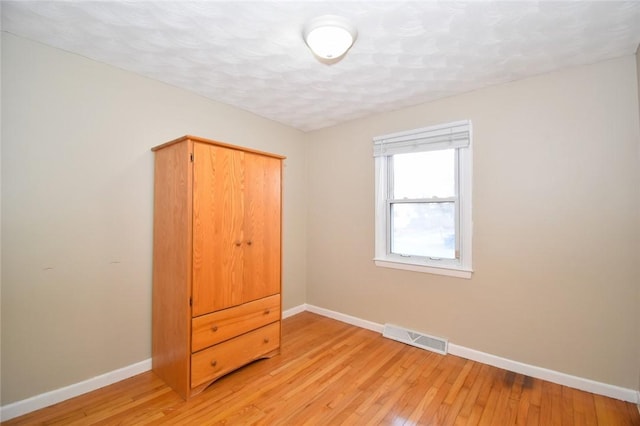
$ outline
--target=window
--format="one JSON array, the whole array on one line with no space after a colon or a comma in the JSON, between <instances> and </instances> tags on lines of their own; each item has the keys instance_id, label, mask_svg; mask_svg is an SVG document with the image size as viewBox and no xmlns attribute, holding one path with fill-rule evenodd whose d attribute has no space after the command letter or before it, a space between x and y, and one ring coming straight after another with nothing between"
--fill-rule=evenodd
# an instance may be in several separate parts
<instances>
[{"instance_id":1,"label":"window","mask_svg":"<svg viewBox=\"0 0 640 426\"><path fill-rule=\"evenodd\" d=\"M471 124L468 120L387 135L374 138L374 150L376 174L376 213L375 264L380 266L471 278Z\"/></svg>"}]
</instances>

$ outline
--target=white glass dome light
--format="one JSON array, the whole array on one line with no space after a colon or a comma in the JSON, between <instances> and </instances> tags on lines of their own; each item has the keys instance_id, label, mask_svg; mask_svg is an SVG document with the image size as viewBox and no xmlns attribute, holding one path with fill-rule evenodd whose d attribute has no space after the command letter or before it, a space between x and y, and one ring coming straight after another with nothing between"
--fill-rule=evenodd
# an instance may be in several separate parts
<instances>
[{"instance_id":1,"label":"white glass dome light","mask_svg":"<svg viewBox=\"0 0 640 426\"><path fill-rule=\"evenodd\" d=\"M334 60L343 56L352 45L357 35L355 27L349 23L346 19L339 16L329 15L323 15L312 20L305 26L303 34L305 42L316 56L323 59L330 60Z\"/></svg>"}]
</instances>

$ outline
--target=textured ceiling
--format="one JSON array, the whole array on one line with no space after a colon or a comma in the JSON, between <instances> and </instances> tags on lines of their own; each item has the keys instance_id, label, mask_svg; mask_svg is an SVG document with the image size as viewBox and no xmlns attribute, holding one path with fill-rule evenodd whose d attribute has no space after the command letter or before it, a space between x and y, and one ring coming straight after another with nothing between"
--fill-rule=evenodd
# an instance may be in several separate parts
<instances>
[{"instance_id":1,"label":"textured ceiling","mask_svg":"<svg viewBox=\"0 0 640 426\"><path fill-rule=\"evenodd\" d=\"M319 129L361 117L414 105L487 86L567 67L633 54L640 42L640 1L562 1L558 2L502 1L441 2L429 1L166 1L3 1L1 5L3 30L174 85L304 131ZM358 38L344 59L331 65L321 63L309 52L301 36L303 26L309 19L324 14L337 14L349 19L358 28Z\"/></svg>"}]
</instances>

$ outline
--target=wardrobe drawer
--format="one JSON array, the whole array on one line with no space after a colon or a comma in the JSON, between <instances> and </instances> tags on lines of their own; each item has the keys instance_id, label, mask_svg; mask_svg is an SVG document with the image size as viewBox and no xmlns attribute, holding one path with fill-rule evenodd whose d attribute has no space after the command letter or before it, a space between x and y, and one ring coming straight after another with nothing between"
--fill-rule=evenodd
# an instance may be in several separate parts
<instances>
[{"instance_id":1,"label":"wardrobe drawer","mask_svg":"<svg viewBox=\"0 0 640 426\"><path fill-rule=\"evenodd\" d=\"M192 352L196 352L210 346L224 341L273 322L280 320L280 294L267 297L223 310L215 312L192 319Z\"/></svg>"},{"instance_id":2,"label":"wardrobe drawer","mask_svg":"<svg viewBox=\"0 0 640 426\"><path fill-rule=\"evenodd\" d=\"M220 377L279 348L280 342L280 323L279 321L203 350L192 355L191 360L191 388L195 387Z\"/></svg>"}]
</instances>

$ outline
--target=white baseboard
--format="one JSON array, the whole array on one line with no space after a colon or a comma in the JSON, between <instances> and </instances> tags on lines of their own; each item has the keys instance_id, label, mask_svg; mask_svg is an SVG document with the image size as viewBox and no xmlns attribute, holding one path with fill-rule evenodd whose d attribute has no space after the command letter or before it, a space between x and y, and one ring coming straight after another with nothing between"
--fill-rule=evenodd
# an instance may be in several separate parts
<instances>
[{"instance_id":1,"label":"white baseboard","mask_svg":"<svg viewBox=\"0 0 640 426\"><path fill-rule=\"evenodd\" d=\"M312 305L307 305L307 311L314 313L344 322L353 325L373 331L377 332L382 333L384 326L380 324L337 312L322 308Z\"/></svg>"},{"instance_id":2,"label":"white baseboard","mask_svg":"<svg viewBox=\"0 0 640 426\"><path fill-rule=\"evenodd\" d=\"M519 362L449 343L449 353L457 356L490 365L510 371L581 390L617 399L634 403L639 403L638 395L638 391L607 384L580 377L575 376L552 370Z\"/></svg>"},{"instance_id":3,"label":"white baseboard","mask_svg":"<svg viewBox=\"0 0 640 426\"><path fill-rule=\"evenodd\" d=\"M63 401L117 382L147 371L151 370L151 358L98 376L87 380L16 402L0 407L0 421L5 421L28 413Z\"/></svg>"},{"instance_id":4,"label":"white baseboard","mask_svg":"<svg viewBox=\"0 0 640 426\"><path fill-rule=\"evenodd\" d=\"M640 412L640 391L620 387L602 383L535 366L518 362L453 344L450 341L448 347L451 354L521 374L605 396L638 404ZM0 407L0 421L5 421L109 385L147 371L151 370L151 358L129 366L68 386ZM384 325L309 304L303 304L283 311L282 317L287 318L302 312L307 311L369 330L382 333Z\"/></svg>"},{"instance_id":5,"label":"white baseboard","mask_svg":"<svg viewBox=\"0 0 640 426\"><path fill-rule=\"evenodd\" d=\"M302 304L297 306L283 311L282 314L282 319L285 319L294 315L298 314L307 310L307 304Z\"/></svg>"},{"instance_id":6,"label":"white baseboard","mask_svg":"<svg viewBox=\"0 0 640 426\"><path fill-rule=\"evenodd\" d=\"M640 404L640 391L624 388L595 381L519 362L453 344L449 342L448 349L451 354L514 372L566 386L605 396L633 403ZM307 311L311 312L364 328L382 333L384 326L380 324L312 305L305 304Z\"/></svg>"}]
</instances>

